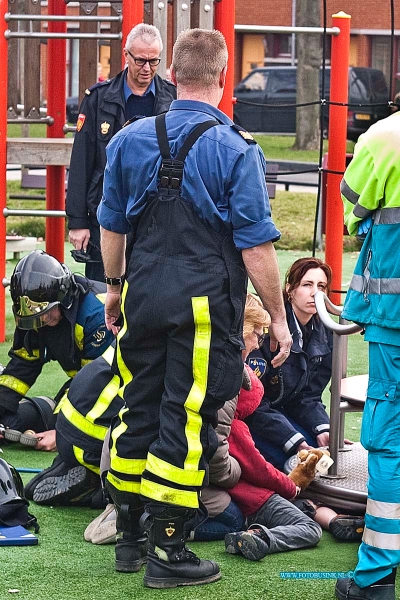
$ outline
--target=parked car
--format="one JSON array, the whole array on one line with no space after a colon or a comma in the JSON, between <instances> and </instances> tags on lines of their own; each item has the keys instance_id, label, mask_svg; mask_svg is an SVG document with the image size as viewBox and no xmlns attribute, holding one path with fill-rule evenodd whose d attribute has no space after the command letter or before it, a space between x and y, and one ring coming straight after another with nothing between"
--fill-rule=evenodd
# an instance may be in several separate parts
<instances>
[{"instance_id":1,"label":"parked car","mask_svg":"<svg viewBox=\"0 0 400 600\"><path fill-rule=\"evenodd\" d=\"M78 97L68 97L66 101L66 112L67 122L69 123L76 124L78 119L79 111L79 102Z\"/></svg>"},{"instance_id":2,"label":"parked car","mask_svg":"<svg viewBox=\"0 0 400 600\"><path fill-rule=\"evenodd\" d=\"M237 102L234 106L234 122L252 132L281 133L289 133L294 134L296 130L296 107L283 105L296 105L297 68L292 66L256 68L236 86L234 92ZM389 93L384 74L380 70L364 67L349 67L349 104L382 104L382 106L349 106L348 112L347 131L348 139L356 140L360 134L367 130L371 124L389 115L389 109L388 105ZM325 72L325 97L329 100L330 78L330 67L326 67ZM326 118L322 128L327 130L328 124L328 109L326 109ZM321 68L320 85L322 81L322 70ZM266 107L262 104L277 105Z\"/></svg>"}]
</instances>

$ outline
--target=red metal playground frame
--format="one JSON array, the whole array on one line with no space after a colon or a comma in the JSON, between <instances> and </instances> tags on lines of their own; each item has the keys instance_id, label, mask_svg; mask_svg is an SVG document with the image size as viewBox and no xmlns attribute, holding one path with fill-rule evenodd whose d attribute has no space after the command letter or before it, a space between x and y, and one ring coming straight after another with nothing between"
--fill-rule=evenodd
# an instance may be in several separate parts
<instances>
[{"instance_id":1,"label":"red metal playground frame","mask_svg":"<svg viewBox=\"0 0 400 600\"><path fill-rule=\"evenodd\" d=\"M333 289L341 289L343 240L343 211L339 188L341 173L345 168L349 52L350 34L350 17L343 12L333 16L333 27L337 29L332 37L331 83L330 98L337 105L330 105L328 169L337 173L329 173L327 183L326 245L326 260L333 269ZM47 128L47 138L64 138L63 128L65 124L66 38L66 22L61 19L67 14L65 0L48 0L48 15L57 15L61 17L59 21L49 21L48 58L48 114L54 118L54 124ZM8 42L6 38L7 24L5 16L8 11L8 0L0 0L0 54L2 58L0 66L0 280L4 281L6 274L6 219L3 212L6 207L7 124ZM214 26L224 34L229 52L229 59L225 90L220 105L221 110L232 118L233 112L233 101L235 29L235 0L215 0ZM46 169L46 210L64 211L65 206L65 167L48 165ZM64 217L46 217L46 251L64 261ZM123 43L133 24L143 21L144 0L122 0L122 37ZM5 342L5 287L0 284L0 342ZM331 300L337 304L341 302L338 294ZM294 32L297 28L286 28Z\"/></svg>"}]
</instances>

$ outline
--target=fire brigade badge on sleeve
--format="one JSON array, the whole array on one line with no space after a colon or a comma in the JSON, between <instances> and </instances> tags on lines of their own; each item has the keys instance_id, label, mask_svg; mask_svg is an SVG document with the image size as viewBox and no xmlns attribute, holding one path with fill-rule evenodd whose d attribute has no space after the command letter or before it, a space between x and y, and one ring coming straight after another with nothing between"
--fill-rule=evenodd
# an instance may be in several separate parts
<instances>
[{"instance_id":1,"label":"fire brigade badge on sleeve","mask_svg":"<svg viewBox=\"0 0 400 600\"><path fill-rule=\"evenodd\" d=\"M79 114L76 127L77 128L77 132L79 132L82 128L84 124L86 117L87 116L83 114Z\"/></svg>"}]
</instances>

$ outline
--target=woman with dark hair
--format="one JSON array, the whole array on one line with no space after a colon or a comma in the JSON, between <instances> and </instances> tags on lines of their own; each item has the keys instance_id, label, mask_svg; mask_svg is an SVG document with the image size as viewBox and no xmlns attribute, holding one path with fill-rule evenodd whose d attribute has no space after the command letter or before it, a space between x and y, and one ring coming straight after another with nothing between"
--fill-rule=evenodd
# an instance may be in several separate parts
<instances>
[{"instance_id":1,"label":"woman with dark hair","mask_svg":"<svg viewBox=\"0 0 400 600\"><path fill-rule=\"evenodd\" d=\"M332 333L322 324L317 315L314 299L316 291L329 292L332 278L331 267L316 257L297 259L287 271L283 292L288 325L293 339L293 343L289 357L279 369L274 369L271 364L272 357L268 341L249 355L247 362L260 379L264 387L264 396L259 408L248 418L247 422L257 447L267 460L281 470L287 458L304 448L328 446L329 442L329 418L322 401L322 394L331 377L332 357Z\"/></svg>"}]
</instances>

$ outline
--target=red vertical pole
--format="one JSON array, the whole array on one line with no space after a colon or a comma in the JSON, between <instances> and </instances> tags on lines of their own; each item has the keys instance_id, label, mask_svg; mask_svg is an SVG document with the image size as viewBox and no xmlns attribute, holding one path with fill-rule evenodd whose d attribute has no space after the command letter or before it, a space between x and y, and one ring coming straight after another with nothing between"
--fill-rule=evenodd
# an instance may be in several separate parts
<instances>
[{"instance_id":1,"label":"red vertical pole","mask_svg":"<svg viewBox=\"0 0 400 600\"><path fill-rule=\"evenodd\" d=\"M228 63L228 67L224 92L223 96L219 105L219 109L232 118L233 114L234 63L235 37L234 24L235 26L235 0L219 0L215 5L215 29L219 30L224 36L227 44L229 56Z\"/></svg>"},{"instance_id":2,"label":"red vertical pole","mask_svg":"<svg viewBox=\"0 0 400 600\"><path fill-rule=\"evenodd\" d=\"M333 27L337 27L341 30L339 36L332 36L330 97L330 101L345 104L344 106L330 105L329 114L329 122L328 169L339 173L327 173L326 219L325 256L326 261L331 267L333 272L332 289L340 291L342 284L343 227L343 206L340 191L340 184L346 164L346 150L348 102L348 73L350 49L350 30L351 16L343 12L333 15ZM341 301L341 293L332 293L330 298L333 303L340 305Z\"/></svg>"},{"instance_id":3,"label":"red vertical pole","mask_svg":"<svg viewBox=\"0 0 400 600\"><path fill-rule=\"evenodd\" d=\"M0 66L0 213L0 307L0 342L5 342L5 289L1 283L6 274L6 219L3 215L3 210L6 206L7 182L6 174L7 156L7 108L8 64L8 42L5 37L5 32L7 28L7 24L4 18L5 13L8 12L8 0L0 0L0 54L2 58Z\"/></svg>"},{"instance_id":4,"label":"red vertical pole","mask_svg":"<svg viewBox=\"0 0 400 600\"><path fill-rule=\"evenodd\" d=\"M144 0L123 0L122 5L122 43L124 48L126 39L126 38L132 28L136 25L143 22L144 12ZM125 58L122 53L122 69L125 65Z\"/></svg>"},{"instance_id":5,"label":"red vertical pole","mask_svg":"<svg viewBox=\"0 0 400 600\"><path fill-rule=\"evenodd\" d=\"M47 52L48 78L47 103L47 115L54 117L54 125L47 127L47 138L64 138L63 127L66 121L66 39L48 39ZM65 210L65 166L47 166L46 173L46 209L51 210ZM65 219L57 217L47 217L46 222L46 251L62 262L64 259ZM48 15L66 15L66 3L62 0L48 0ZM49 33L67 33L66 21L48 21L48 27Z\"/></svg>"}]
</instances>

